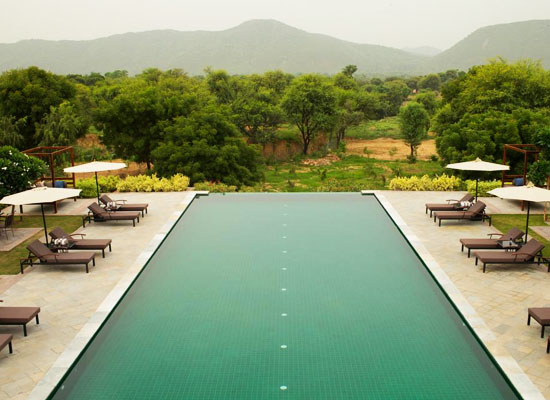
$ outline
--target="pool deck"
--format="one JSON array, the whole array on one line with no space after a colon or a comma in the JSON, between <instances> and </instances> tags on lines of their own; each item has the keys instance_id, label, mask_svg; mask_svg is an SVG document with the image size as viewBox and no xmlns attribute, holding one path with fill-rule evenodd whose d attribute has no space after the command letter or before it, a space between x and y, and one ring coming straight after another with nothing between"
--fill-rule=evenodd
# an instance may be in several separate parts
<instances>
[{"instance_id":1,"label":"pool deck","mask_svg":"<svg viewBox=\"0 0 550 400\"><path fill-rule=\"evenodd\" d=\"M40 325L28 324L28 337L23 337L21 327L0 327L0 332L14 334L14 354L9 356L6 350L0 352L0 399L24 399L32 393L31 398L44 398L54 382L70 364L112 306L128 286L165 235L194 197L194 192L176 193L133 193L117 194L115 198L125 198L132 202L146 202L150 204L149 212L134 229L129 222L92 223L83 230L89 238L113 238L113 252L107 254L104 260L98 252L97 263L87 275L82 267L66 268L38 266L31 268L23 275L0 277L0 298L6 302L2 305L41 306ZM509 354L512 371L516 362L545 397L550 400L550 356L545 353L546 341L540 338L540 327L535 321L530 327L526 326L527 307L550 306L549 275L543 266L502 267L490 266L484 275L465 254L460 252L459 237L484 237L495 230L486 223L474 222L445 222L440 228L424 212L424 203L443 201L460 195L447 192L398 192L382 191L377 193L400 215L417 245L426 249L427 254L450 280L449 284L459 290L450 296L463 297L464 315L481 317L475 325L501 362ZM487 198L489 213L520 213L517 203ZM82 214L94 199L61 202L59 214ZM541 398L536 392L529 392L527 398ZM29 206L24 212L33 212ZM534 212L541 212L540 206Z\"/></svg>"}]
</instances>

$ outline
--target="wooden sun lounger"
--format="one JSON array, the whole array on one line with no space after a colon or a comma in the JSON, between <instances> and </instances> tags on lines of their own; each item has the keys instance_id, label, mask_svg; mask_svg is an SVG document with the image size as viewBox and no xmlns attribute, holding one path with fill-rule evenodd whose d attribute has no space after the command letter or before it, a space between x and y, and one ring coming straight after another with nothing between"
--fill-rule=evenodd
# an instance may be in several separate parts
<instances>
[{"instance_id":1,"label":"wooden sun lounger","mask_svg":"<svg viewBox=\"0 0 550 400\"><path fill-rule=\"evenodd\" d=\"M478 265L478 261L483 262L483 272L486 272L486 265L491 264L509 264L513 265L520 264L532 264L536 263L539 264L543 262L548 264L548 272L550 272L550 261L542 257L542 250L544 246L534 239L530 239L527 243L517 251L513 252L508 252L504 251L500 252L490 251L482 251L474 253L475 257L475 265Z\"/></svg>"},{"instance_id":2,"label":"wooden sun lounger","mask_svg":"<svg viewBox=\"0 0 550 400\"><path fill-rule=\"evenodd\" d=\"M461 245L461 251L463 252L466 247L468 250L468 257L470 257L472 249L498 249L502 250L504 249L500 243L503 241L516 241L524 236L524 232L519 229L514 227L504 234L496 233L491 233L487 235L491 237L487 239L470 238L460 239ZM493 238L496 234L499 238Z\"/></svg>"},{"instance_id":3,"label":"wooden sun lounger","mask_svg":"<svg viewBox=\"0 0 550 400\"><path fill-rule=\"evenodd\" d=\"M434 213L434 223L438 218L440 227L442 220L468 220L472 221L481 220L482 222L487 219L489 220L489 226L491 226L491 217L485 213L486 204L480 201L479 201L474 204L468 209L463 211L439 211Z\"/></svg>"},{"instance_id":4,"label":"wooden sun lounger","mask_svg":"<svg viewBox=\"0 0 550 400\"><path fill-rule=\"evenodd\" d=\"M21 274L24 273L23 269L25 264L26 265L34 266L33 256L38 258L40 264L55 265L85 265L87 274L89 271L89 263L92 262L92 265L95 266L95 253L91 252L73 253L55 253L38 240L36 240L27 246L30 255L27 258L20 261Z\"/></svg>"},{"instance_id":5,"label":"wooden sun lounger","mask_svg":"<svg viewBox=\"0 0 550 400\"><path fill-rule=\"evenodd\" d=\"M101 250L103 259L105 256L105 250L108 246L110 252L113 248L111 247L112 241L111 239L84 239L85 234L80 233L74 234L67 234L61 227L56 227L49 232L50 237L55 240L55 239L59 239L66 238L70 244L69 250ZM74 238L74 236L81 236L81 239Z\"/></svg>"},{"instance_id":6,"label":"wooden sun lounger","mask_svg":"<svg viewBox=\"0 0 550 400\"><path fill-rule=\"evenodd\" d=\"M83 226L85 226L85 222L89 221L93 218L94 221L101 222L107 221L128 220L132 221L134 228L136 225L136 219L139 224L140 212L122 211L109 211L102 209L97 203L93 203L88 206L88 208L90 211L89 215L83 218Z\"/></svg>"},{"instance_id":7,"label":"wooden sun lounger","mask_svg":"<svg viewBox=\"0 0 550 400\"><path fill-rule=\"evenodd\" d=\"M544 336L545 327L550 325L550 307L545 307L541 308L528 308L528 316L527 325L530 325L531 318L535 319L541 326L541 338L545 337Z\"/></svg>"},{"instance_id":8,"label":"wooden sun lounger","mask_svg":"<svg viewBox=\"0 0 550 400\"><path fill-rule=\"evenodd\" d=\"M117 209L112 211L137 211L141 212L143 218L145 215L147 213L148 205L147 203L142 203L130 204L126 203L126 200L115 200L111 199L108 195L104 194L99 199L106 207L110 203L117 203Z\"/></svg>"},{"instance_id":9,"label":"wooden sun lounger","mask_svg":"<svg viewBox=\"0 0 550 400\"><path fill-rule=\"evenodd\" d=\"M430 216L431 218L434 211L455 211L461 202L472 202L476 198L472 195L468 193L458 200L452 199L446 200L447 202L446 204L438 203L429 203L425 204L426 215L430 210Z\"/></svg>"},{"instance_id":10,"label":"wooden sun lounger","mask_svg":"<svg viewBox=\"0 0 550 400\"><path fill-rule=\"evenodd\" d=\"M11 334L0 334L0 350L2 350L7 346L9 346L9 352L10 354L13 353L12 341L13 337Z\"/></svg>"},{"instance_id":11,"label":"wooden sun lounger","mask_svg":"<svg viewBox=\"0 0 550 400\"><path fill-rule=\"evenodd\" d=\"M0 325L19 325L23 326L24 337L27 336L27 329L26 324L35 318L37 324L39 324L39 319L38 315L40 311L40 307L16 307L4 306L0 308Z\"/></svg>"}]
</instances>

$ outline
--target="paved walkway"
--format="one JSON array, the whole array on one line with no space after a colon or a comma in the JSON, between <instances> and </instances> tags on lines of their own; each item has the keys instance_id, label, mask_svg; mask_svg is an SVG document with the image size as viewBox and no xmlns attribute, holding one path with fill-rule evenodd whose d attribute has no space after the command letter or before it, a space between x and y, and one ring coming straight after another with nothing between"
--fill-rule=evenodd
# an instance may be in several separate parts
<instances>
[{"instance_id":1,"label":"paved walkway","mask_svg":"<svg viewBox=\"0 0 550 400\"><path fill-rule=\"evenodd\" d=\"M436 192L398 192L384 191L383 195L387 198L468 301L496 337L498 345L504 348L517 362L546 398L550 399L550 355L545 354L546 340L540 339L540 326L534 321L531 326L526 326L527 308L550 306L550 275L546 271L546 267L534 265L524 266L488 266L487 272L483 274L480 267L475 267L473 258L468 259L466 253L461 253L459 239L469 237L486 237L487 233L497 231L486 223L474 222L458 222L444 221L442 226L438 227L424 212L426 202L439 202L451 197L448 193ZM488 204L489 215L497 210L503 213L520 213L518 203L492 198L482 200ZM536 212L542 212L542 207L538 206Z\"/></svg>"},{"instance_id":2,"label":"paved walkway","mask_svg":"<svg viewBox=\"0 0 550 400\"><path fill-rule=\"evenodd\" d=\"M180 206L185 193L126 193L115 196L137 202L149 202L150 212L134 229L129 222L91 223L85 229L88 238L108 237L113 239L113 252L108 254L104 260L98 252L97 264L87 275L81 267L63 268L36 266L23 275L10 276L0 281L0 298L5 299L5 305L36 305L42 308L40 325L29 324L29 335L24 338L20 327L0 327L0 331L14 333L14 354L0 353L0 398L23 399L27 396L94 313L105 298L134 263L137 257ZM540 338L540 327L535 323L530 327L526 326L526 308L533 306L550 306L550 276L542 266L519 267L506 267L490 266L485 275L460 250L458 239L462 237L483 237L494 229L478 222L446 222L439 228L424 212L424 203L441 201L461 195L454 193L430 192L384 192L383 193L481 317L503 347L511 354L545 396L550 399L550 355L545 354L545 341ZM487 199L490 213L519 213L519 203L494 199ZM60 206L60 214L82 213L93 199L63 202ZM542 207L536 207L534 212L542 212Z\"/></svg>"},{"instance_id":3,"label":"paved walkway","mask_svg":"<svg viewBox=\"0 0 550 400\"><path fill-rule=\"evenodd\" d=\"M112 253L107 252L105 260L101 256L101 252L97 253L96 266L90 268L90 273L86 274L83 267L69 267L37 266L27 269L24 275L9 276L4 280L8 283L0 286L0 299L5 300L2 305L41 306L40 324L28 323L28 336L24 337L21 327L1 326L0 332L13 334L14 355L10 355L5 351L0 352L0 399L23 399L27 396L85 324L124 274L132 265L138 256L178 208L187 192L181 193L127 193L116 198L127 198L131 202L149 203L149 212L134 229L129 221L98 223L91 222L84 230L88 238L112 238ZM87 200L69 201L62 203L65 207L59 209L64 214L70 214L69 210L81 210L94 200ZM24 212L30 211L31 207L27 207Z\"/></svg>"}]
</instances>

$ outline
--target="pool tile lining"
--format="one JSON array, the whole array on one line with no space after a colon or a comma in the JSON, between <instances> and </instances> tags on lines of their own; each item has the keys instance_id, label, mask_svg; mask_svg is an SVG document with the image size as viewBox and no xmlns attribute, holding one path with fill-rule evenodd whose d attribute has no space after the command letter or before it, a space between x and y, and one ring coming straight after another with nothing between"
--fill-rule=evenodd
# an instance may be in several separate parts
<instances>
[{"instance_id":1,"label":"pool tile lining","mask_svg":"<svg viewBox=\"0 0 550 400\"><path fill-rule=\"evenodd\" d=\"M524 372L514 358L509 355L505 350L497 345L496 336L488 329L483 320L458 289L419 239L408 226L396 210L383 194L378 191L362 190L361 195L374 195L379 201L398 227L441 286L462 314L477 335L482 341L506 375L525 400L542 400L545 398Z\"/></svg>"}]
</instances>

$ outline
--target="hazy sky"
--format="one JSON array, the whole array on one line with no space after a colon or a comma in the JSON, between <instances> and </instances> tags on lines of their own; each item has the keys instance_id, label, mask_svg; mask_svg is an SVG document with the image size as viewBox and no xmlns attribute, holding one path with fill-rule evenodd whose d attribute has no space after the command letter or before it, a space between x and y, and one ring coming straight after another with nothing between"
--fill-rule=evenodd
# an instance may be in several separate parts
<instances>
[{"instance_id":1,"label":"hazy sky","mask_svg":"<svg viewBox=\"0 0 550 400\"><path fill-rule=\"evenodd\" d=\"M200 0L194 1L178 0L0 0L0 43L10 43L25 39L91 39L114 34L159 29L194 30L223 30L250 19L275 19L306 31L326 34L343 39L361 43L379 44L398 48L425 45L446 49L476 29L487 25L533 19L550 19L550 0L329 0Z\"/></svg>"}]
</instances>

